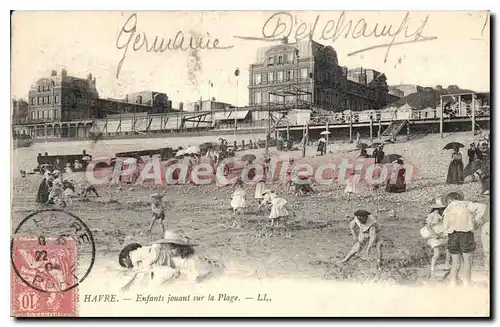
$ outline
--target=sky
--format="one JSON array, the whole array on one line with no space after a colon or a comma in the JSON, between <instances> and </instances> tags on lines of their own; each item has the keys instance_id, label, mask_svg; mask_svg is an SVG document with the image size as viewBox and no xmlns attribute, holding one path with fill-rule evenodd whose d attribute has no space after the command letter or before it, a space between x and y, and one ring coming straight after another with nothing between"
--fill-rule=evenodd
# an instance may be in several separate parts
<instances>
[{"instance_id":1,"label":"sky","mask_svg":"<svg viewBox=\"0 0 500 327\"><path fill-rule=\"evenodd\" d=\"M313 40L336 49L340 65L352 68L361 67L374 69L386 73L388 84L416 84L424 86L447 85L451 84L478 91L490 91L490 30L487 12L456 12L352 11L343 13L338 11L307 11L280 13L263 11L202 12L198 11L141 12L102 11L98 12L15 12L12 19L11 95L15 98L26 98L31 85L41 78L49 76L52 69L59 70L65 68L71 76L86 77L90 72L95 76L100 97L123 98L125 94L143 90L152 90L167 93L177 108L179 102L187 102L214 97L218 100L243 106L248 104L249 65L255 61L258 48L280 43L275 40L242 39L235 36L263 38L263 33L270 38L281 38L287 33L289 43L295 42L296 35L307 39L312 30ZM184 46L188 48L190 36L204 36L203 45L213 48L217 38L219 47L231 47L224 49L202 49L197 51L167 50L163 52L147 51L143 43L146 38L150 48L155 38L174 39L179 30L185 35ZM380 35L384 25L386 33L391 25L391 35ZM127 48L118 77L116 72ZM379 45L395 43L389 50ZM334 37L334 29L345 32ZM241 71L237 78L234 73L237 68ZM353 21L348 34L349 21ZM359 51L371 47L375 47L368 51ZM214 85L210 89L209 80Z\"/></svg>"}]
</instances>

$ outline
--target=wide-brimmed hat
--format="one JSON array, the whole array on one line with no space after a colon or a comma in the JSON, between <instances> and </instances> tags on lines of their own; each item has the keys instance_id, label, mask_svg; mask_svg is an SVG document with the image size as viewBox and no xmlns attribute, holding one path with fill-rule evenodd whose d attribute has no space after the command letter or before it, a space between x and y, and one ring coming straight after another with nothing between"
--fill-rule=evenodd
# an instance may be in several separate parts
<instances>
[{"instance_id":1,"label":"wide-brimmed hat","mask_svg":"<svg viewBox=\"0 0 500 327\"><path fill-rule=\"evenodd\" d=\"M461 201L465 199L463 192L459 190L452 190L448 191L444 194L441 197L441 201L443 204L447 204L448 200L451 196L456 196L457 198L457 200Z\"/></svg>"},{"instance_id":2,"label":"wide-brimmed hat","mask_svg":"<svg viewBox=\"0 0 500 327\"><path fill-rule=\"evenodd\" d=\"M171 231L166 230L164 234L164 238L153 242L154 244L173 243L171 244L184 245L195 246L198 244L192 243L189 239L189 238L182 236L172 231Z\"/></svg>"},{"instance_id":3,"label":"wide-brimmed hat","mask_svg":"<svg viewBox=\"0 0 500 327\"><path fill-rule=\"evenodd\" d=\"M127 245L120 251L118 260L119 260L120 267L121 266L125 268L132 268L131 266L127 266L123 261L123 259L131 258L129 256L130 252L134 251L137 249L142 247L143 246L137 243L132 243Z\"/></svg>"},{"instance_id":4,"label":"wide-brimmed hat","mask_svg":"<svg viewBox=\"0 0 500 327\"><path fill-rule=\"evenodd\" d=\"M355 216L359 216L363 217L371 215L372 214L368 211L363 209L360 209L355 212L354 213Z\"/></svg>"},{"instance_id":5,"label":"wide-brimmed hat","mask_svg":"<svg viewBox=\"0 0 500 327\"><path fill-rule=\"evenodd\" d=\"M442 198L439 197L435 199L434 200L430 207L432 212L432 210L434 210L438 209L442 209L446 208L447 205L443 203L445 203Z\"/></svg>"}]
</instances>

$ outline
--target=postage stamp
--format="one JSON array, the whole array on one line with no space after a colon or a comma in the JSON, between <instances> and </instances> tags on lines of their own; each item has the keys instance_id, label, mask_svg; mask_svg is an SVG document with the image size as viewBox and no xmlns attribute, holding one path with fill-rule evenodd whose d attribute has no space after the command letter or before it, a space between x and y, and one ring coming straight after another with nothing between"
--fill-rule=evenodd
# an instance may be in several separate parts
<instances>
[{"instance_id":1,"label":"postage stamp","mask_svg":"<svg viewBox=\"0 0 500 327\"><path fill-rule=\"evenodd\" d=\"M76 241L69 238L47 239L41 238L21 238L14 240L12 251L13 262L12 277L12 315L16 317L60 317L77 315L77 288L73 287L76 283L77 279L75 272L77 261L76 250Z\"/></svg>"}]
</instances>

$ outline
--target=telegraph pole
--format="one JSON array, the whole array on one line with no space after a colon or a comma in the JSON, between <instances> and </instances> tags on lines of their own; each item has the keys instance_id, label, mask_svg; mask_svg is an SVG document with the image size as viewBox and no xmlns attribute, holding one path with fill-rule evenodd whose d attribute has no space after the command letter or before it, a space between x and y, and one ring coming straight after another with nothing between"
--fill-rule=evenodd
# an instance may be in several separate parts
<instances>
[{"instance_id":1,"label":"telegraph pole","mask_svg":"<svg viewBox=\"0 0 500 327\"><path fill-rule=\"evenodd\" d=\"M234 122L234 143L236 143L237 125L237 116L238 98L238 82L239 70L237 67L234 73L236 77L236 101L234 115L235 115ZM235 151L237 150L235 149L234 149Z\"/></svg>"}]
</instances>

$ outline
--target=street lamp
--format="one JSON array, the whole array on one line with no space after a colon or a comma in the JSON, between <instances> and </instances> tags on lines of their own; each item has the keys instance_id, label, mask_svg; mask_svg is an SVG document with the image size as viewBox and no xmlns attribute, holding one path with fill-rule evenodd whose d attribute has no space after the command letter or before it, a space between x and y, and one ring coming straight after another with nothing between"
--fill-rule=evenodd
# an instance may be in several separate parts
<instances>
[{"instance_id":1,"label":"street lamp","mask_svg":"<svg viewBox=\"0 0 500 327\"><path fill-rule=\"evenodd\" d=\"M234 121L234 143L236 143L237 124L237 116L238 98L238 77L240 72L238 67L236 69L234 73L236 77L236 99L234 115L235 116Z\"/></svg>"},{"instance_id":2,"label":"street lamp","mask_svg":"<svg viewBox=\"0 0 500 327\"><path fill-rule=\"evenodd\" d=\"M300 58L298 49L295 49L296 63L297 68L296 85L296 106L298 110L298 105L299 101L298 96L299 98L299 80L300 76L299 63L299 58Z\"/></svg>"}]
</instances>

